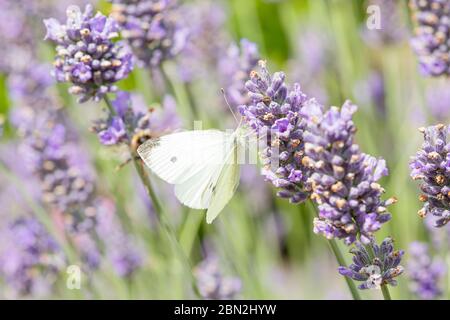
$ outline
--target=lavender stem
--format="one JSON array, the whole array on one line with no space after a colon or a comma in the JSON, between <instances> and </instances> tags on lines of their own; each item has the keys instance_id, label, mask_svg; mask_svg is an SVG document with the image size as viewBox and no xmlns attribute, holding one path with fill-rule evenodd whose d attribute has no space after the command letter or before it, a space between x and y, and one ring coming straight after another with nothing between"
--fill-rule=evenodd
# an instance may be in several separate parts
<instances>
[{"instance_id":1,"label":"lavender stem","mask_svg":"<svg viewBox=\"0 0 450 320\"><path fill-rule=\"evenodd\" d=\"M387 285L381 285L381 290L385 301L386 300L392 300L389 290Z\"/></svg>"},{"instance_id":2,"label":"lavender stem","mask_svg":"<svg viewBox=\"0 0 450 320\"><path fill-rule=\"evenodd\" d=\"M163 231L177 252L186 271L190 277L193 290L196 296L200 298L199 292L195 278L192 272L193 268L187 256L177 238L175 230L171 226L161 205L155 192L154 191L147 173L143 165L135 151L130 148L130 155L133 161L136 170L142 182L151 201L158 218L158 221ZM116 114L111 102L107 96L105 96L104 100L108 109L112 115Z\"/></svg>"},{"instance_id":3,"label":"lavender stem","mask_svg":"<svg viewBox=\"0 0 450 320\"><path fill-rule=\"evenodd\" d=\"M346 266L346 264L342 254L335 240L331 238L328 242L332 251L335 256L339 266ZM354 300L361 300L361 298L354 283L350 278L346 277L345 278L346 282Z\"/></svg>"},{"instance_id":4,"label":"lavender stem","mask_svg":"<svg viewBox=\"0 0 450 320\"><path fill-rule=\"evenodd\" d=\"M328 239L328 242L331 249L336 258L336 260L339 266L347 266L344 258L338 246L338 245L334 239ZM361 298L357 289L352 279L345 277L345 280L349 289L354 300L361 300ZM317 218L318 216L318 210L316 205L313 201L312 203L314 208L314 211Z\"/></svg>"}]
</instances>

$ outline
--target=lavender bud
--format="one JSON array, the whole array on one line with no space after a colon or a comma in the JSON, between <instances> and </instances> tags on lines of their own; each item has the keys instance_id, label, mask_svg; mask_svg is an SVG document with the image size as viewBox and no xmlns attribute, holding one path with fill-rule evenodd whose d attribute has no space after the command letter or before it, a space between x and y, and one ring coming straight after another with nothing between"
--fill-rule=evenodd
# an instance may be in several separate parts
<instances>
[{"instance_id":1,"label":"lavender bud","mask_svg":"<svg viewBox=\"0 0 450 320\"><path fill-rule=\"evenodd\" d=\"M163 61L168 60L173 58L181 52L185 46L189 35L188 29L182 25L180 13L176 0L110 0L113 4L113 16L122 29L122 37L129 43L140 63L146 66L159 67Z\"/></svg>"},{"instance_id":2,"label":"lavender bud","mask_svg":"<svg viewBox=\"0 0 450 320\"><path fill-rule=\"evenodd\" d=\"M382 225L390 219L391 215L385 208L396 201L394 197L385 201L381 200L384 189L376 182L388 173L384 159L377 159L361 152L359 146L355 144L354 139L356 128L352 120L353 114L358 108L348 101L340 109L333 107L325 113L321 107L314 104L306 104L300 113L309 121L304 133L305 151L306 164L311 168L312 172L308 179L308 183L312 189L311 198L318 204L319 216L314 222L314 232L323 234L328 239L336 238L344 239L347 244L353 243L359 234L363 243L369 243L374 233L380 229Z\"/></svg>"},{"instance_id":3,"label":"lavender bud","mask_svg":"<svg viewBox=\"0 0 450 320\"><path fill-rule=\"evenodd\" d=\"M419 198L424 204L422 209L419 211L419 215L423 217L430 214L438 218L436 219L435 226L439 227L447 224L450 220L450 141L448 141L450 132L450 126L438 125L419 129L424 135L424 142L421 149L412 158L410 163L411 173L411 177L415 180L421 180L420 187L423 193Z\"/></svg>"},{"instance_id":4,"label":"lavender bud","mask_svg":"<svg viewBox=\"0 0 450 320\"><path fill-rule=\"evenodd\" d=\"M118 26L114 20L99 13L95 15L91 5L87 5L84 13L76 6L68 6L66 23L62 24L53 18L44 20L47 31L46 39L50 39L57 44L56 51L54 75L59 82L68 82L73 84L69 92L80 96L79 101L84 102L90 99L97 101L103 98L106 93L117 90L115 83L127 77L133 68L132 55L123 42L112 42L118 35Z\"/></svg>"},{"instance_id":5,"label":"lavender bud","mask_svg":"<svg viewBox=\"0 0 450 320\"><path fill-rule=\"evenodd\" d=\"M246 84L249 96L248 103L238 108L245 122L256 131L258 135L267 137L267 144L261 154L263 165L262 175L276 187L281 189L279 195L284 198L288 198L293 203L298 203L307 199L308 191L304 188L307 177L304 154L303 131L305 123L300 115L300 111L306 103L306 97L302 92L296 83L290 91L284 82L285 76L283 72L275 73L272 77L266 67L265 62L260 61L260 72L252 71L250 75L250 79Z\"/></svg>"},{"instance_id":6,"label":"lavender bud","mask_svg":"<svg viewBox=\"0 0 450 320\"><path fill-rule=\"evenodd\" d=\"M440 260L436 258L434 260L430 255L428 245L418 242L412 242L409 248L410 258L407 267L408 273L411 283L410 289L419 298L428 300L437 298L442 295L442 290L439 285L446 272L445 264Z\"/></svg>"},{"instance_id":7,"label":"lavender bud","mask_svg":"<svg viewBox=\"0 0 450 320\"><path fill-rule=\"evenodd\" d=\"M426 1L418 0L410 0L410 6L413 13L413 18L417 25L415 31L415 36L411 39L411 44L418 57L419 61L420 70L424 75L431 76L441 76L450 74L450 1L448 0L430 0Z\"/></svg>"},{"instance_id":8,"label":"lavender bud","mask_svg":"<svg viewBox=\"0 0 450 320\"><path fill-rule=\"evenodd\" d=\"M342 275L363 283L357 287L362 290L367 289L380 289L382 285L388 285L396 286L397 282L394 278L402 274L404 270L402 266L399 265L404 254L402 250L398 251L394 251L393 239L387 237L379 246L373 241L371 241L366 245L356 241L355 246L350 252L353 254L353 263L348 267L340 267L338 272Z\"/></svg>"},{"instance_id":9,"label":"lavender bud","mask_svg":"<svg viewBox=\"0 0 450 320\"><path fill-rule=\"evenodd\" d=\"M231 299L237 296L241 290L241 282L238 278L226 277L221 273L219 262L217 258L207 258L197 266L194 272L200 293L204 299L212 299L216 300L225 299Z\"/></svg>"}]
</instances>

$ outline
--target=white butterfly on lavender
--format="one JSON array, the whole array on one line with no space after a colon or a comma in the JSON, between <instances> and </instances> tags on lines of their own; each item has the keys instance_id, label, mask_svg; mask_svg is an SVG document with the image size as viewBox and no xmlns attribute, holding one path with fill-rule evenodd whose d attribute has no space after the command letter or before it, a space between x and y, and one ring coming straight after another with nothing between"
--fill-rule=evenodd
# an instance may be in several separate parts
<instances>
[{"instance_id":1,"label":"white butterfly on lavender","mask_svg":"<svg viewBox=\"0 0 450 320\"><path fill-rule=\"evenodd\" d=\"M206 221L211 224L232 198L239 184L240 176L240 165L245 162L246 150L252 149L256 140L246 139L255 132L239 125L234 132L225 132L217 130L199 130L178 132L147 141L138 148L137 152L151 171L163 180L175 186L175 194L181 203L193 209L207 209Z\"/></svg>"}]
</instances>

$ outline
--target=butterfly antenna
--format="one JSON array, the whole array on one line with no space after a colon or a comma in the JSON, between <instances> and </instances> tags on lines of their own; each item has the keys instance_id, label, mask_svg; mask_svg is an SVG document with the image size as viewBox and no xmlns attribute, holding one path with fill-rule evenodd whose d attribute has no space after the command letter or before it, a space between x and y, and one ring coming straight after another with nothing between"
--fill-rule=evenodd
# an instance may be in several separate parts
<instances>
[{"instance_id":1,"label":"butterfly antenna","mask_svg":"<svg viewBox=\"0 0 450 320\"><path fill-rule=\"evenodd\" d=\"M230 105L226 95L226 93L224 89L225 88L221 88L221 91L225 101L234 118L237 123L239 123L239 121L236 116L233 110Z\"/></svg>"}]
</instances>

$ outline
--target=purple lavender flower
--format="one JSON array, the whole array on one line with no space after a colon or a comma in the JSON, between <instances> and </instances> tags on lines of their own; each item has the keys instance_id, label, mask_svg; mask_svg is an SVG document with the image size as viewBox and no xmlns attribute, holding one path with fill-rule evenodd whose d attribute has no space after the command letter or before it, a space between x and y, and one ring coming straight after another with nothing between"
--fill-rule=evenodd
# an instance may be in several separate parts
<instances>
[{"instance_id":1,"label":"purple lavender flower","mask_svg":"<svg viewBox=\"0 0 450 320\"><path fill-rule=\"evenodd\" d=\"M50 236L42 225L35 218L19 218L7 225L5 229L0 232L1 241L0 250L0 277L4 279L6 283L12 291L13 296L22 296L29 295L34 297L46 294L49 292L65 262L64 256L54 239Z\"/></svg>"},{"instance_id":2,"label":"purple lavender flower","mask_svg":"<svg viewBox=\"0 0 450 320\"><path fill-rule=\"evenodd\" d=\"M197 266L194 272L200 293L204 299L211 299L215 300L235 298L241 291L241 282L238 278L230 277L225 277L221 271L219 262L217 258L207 258Z\"/></svg>"},{"instance_id":3,"label":"purple lavender flower","mask_svg":"<svg viewBox=\"0 0 450 320\"><path fill-rule=\"evenodd\" d=\"M446 82L445 83L433 85L426 89L426 95L427 107L434 119L440 122L444 122L450 120L450 83Z\"/></svg>"},{"instance_id":4,"label":"purple lavender flower","mask_svg":"<svg viewBox=\"0 0 450 320\"><path fill-rule=\"evenodd\" d=\"M377 29L369 30L366 25L364 25L362 35L364 40L370 45L376 46L397 44L405 39L407 35L407 29L403 19L397 0L369 0L367 4L369 6L376 6L380 8L381 25L381 29Z\"/></svg>"},{"instance_id":5,"label":"purple lavender flower","mask_svg":"<svg viewBox=\"0 0 450 320\"><path fill-rule=\"evenodd\" d=\"M115 83L127 77L133 68L132 55L123 42L115 42L111 41L118 36L118 26L114 20L99 13L95 15L91 5L87 5L83 14L78 6L70 6L67 10L67 20L65 25L60 24L57 20L52 18L44 21L47 28L46 38L54 41L57 45L56 49L57 53L55 61L55 76L58 81L72 83L69 93L81 96L79 101L84 102L92 98L97 101L103 98L106 94L117 90Z\"/></svg>"},{"instance_id":6,"label":"purple lavender flower","mask_svg":"<svg viewBox=\"0 0 450 320\"><path fill-rule=\"evenodd\" d=\"M18 65L24 65L30 60L30 56L35 52L35 45L36 43L33 31L29 26L28 21L28 17L23 8L16 1L4 0L0 0L0 73L9 73Z\"/></svg>"},{"instance_id":7,"label":"purple lavender flower","mask_svg":"<svg viewBox=\"0 0 450 320\"><path fill-rule=\"evenodd\" d=\"M56 208L61 211L76 211L91 199L94 190L93 177L87 164L87 160L80 157L79 149L77 145L67 139L67 130L62 123L55 123L55 119L50 119L42 124L44 127L35 130L33 135L28 137L27 143L23 145L22 151L27 158L29 167L38 177L42 183L43 201L49 205Z\"/></svg>"},{"instance_id":8,"label":"purple lavender flower","mask_svg":"<svg viewBox=\"0 0 450 320\"><path fill-rule=\"evenodd\" d=\"M402 274L405 269L399 265L404 254L402 250L398 251L394 251L393 239L387 237L379 246L373 241L366 245L356 241L356 247L352 248L350 252L353 254L353 262L348 268L340 266L338 270L340 274L356 281L364 282L357 287L360 289L379 289L383 285L388 285L396 286L397 282L394 278Z\"/></svg>"},{"instance_id":9,"label":"purple lavender flower","mask_svg":"<svg viewBox=\"0 0 450 320\"><path fill-rule=\"evenodd\" d=\"M424 243L414 242L410 244L409 251L411 255L408 263L407 268L411 283L411 291L417 296L422 299L435 299L442 295L442 291L439 285L446 271L445 265L439 258L432 259L430 255L428 245Z\"/></svg>"},{"instance_id":10,"label":"purple lavender flower","mask_svg":"<svg viewBox=\"0 0 450 320\"><path fill-rule=\"evenodd\" d=\"M377 159L361 152L359 146L353 141L356 128L352 120L353 114L358 108L348 101L341 108L333 107L324 113L320 105L311 103L304 106L300 113L308 120L308 124L303 135L305 156L302 161L312 172L308 180L313 192L311 197L318 205L319 215L314 222L314 232L322 234L329 239L335 238L344 239L347 244L353 243L359 235L361 241L366 244L370 243L373 233L380 229L391 217L386 208L397 200L392 198L386 201L381 200L381 196L384 190L376 181L389 174L384 159Z\"/></svg>"},{"instance_id":11,"label":"purple lavender flower","mask_svg":"<svg viewBox=\"0 0 450 320\"><path fill-rule=\"evenodd\" d=\"M102 240L104 244L107 257L109 258L117 274L122 277L130 277L136 269L142 265L142 257L127 234L122 229L120 223L115 215L115 207L111 200L105 199L98 199L96 204L97 212L97 224L96 229L99 236Z\"/></svg>"},{"instance_id":12,"label":"purple lavender flower","mask_svg":"<svg viewBox=\"0 0 450 320\"><path fill-rule=\"evenodd\" d=\"M424 203L423 208L419 211L419 215L423 217L430 214L438 218L435 223L435 226L440 227L446 224L450 221L450 141L448 141L450 132L450 126L445 126L441 124L419 129L424 135L424 142L421 148L412 159L410 163L411 173L411 177L415 180L422 180L420 187L423 192L419 199Z\"/></svg>"},{"instance_id":13,"label":"purple lavender flower","mask_svg":"<svg viewBox=\"0 0 450 320\"><path fill-rule=\"evenodd\" d=\"M146 66L159 67L163 61L173 58L182 51L186 43L189 33L188 29L183 26L180 22L182 21L176 0L110 0L113 4L113 15L122 28L122 35L127 41L132 48L139 61Z\"/></svg>"},{"instance_id":14,"label":"purple lavender flower","mask_svg":"<svg viewBox=\"0 0 450 320\"><path fill-rule=\"evenodd\" d=\"M427 231L430 237L431 242L434 250L439 251L445 250L450 244L450 223L441 228L436 228L436 221L440 218L430 215L426 216L424 219L424 223Z\"/></svg>"},{"instance_id":15,"label":"purple lavender flower","mask_svg":"<svg viewBox=\"0 0 450 320\"><path fill-rule=\"evenodd\" d=\"M13 73L9 74L8 79L8 85L10 98L17 104L18 103L24 105L31 102L29 100L35 100L39 98L43 98L49 91L50 86L54 84L54 80L49 73L50 65L39 63L35 61L29 62L33 64L33 67L16 68Z\"/></svg>"},{"instance_id":16,"label":"purple lavender flower","mask_svg":"<svg viewBox=\"0 0 450 320\"><path fill-rule=\"evenodd\" d=\"M48 75L48 66L37 64L30 68L16 71L10 75L8 83L13 107L11 121L23 139L20 144L18 149L26 164L27 170L37 178L40 183L41 195L41 201L54 211L63 212L64 225L71 232L88 232L94 225L94 217L88 214L90 203L94 196L94 174L85 153L81 152L76 136L73 131L63 113L57 106L56 101L48 87L54 82Z\"/></svg>"},{"instance_id":17,"label":"purple lavender flower","mask_svg":"<svg viewBox=\"0 0 450 320\"><path fill-rule=\"evenodd\" d=\"M116 99L111 103L115 111L115 115L111 115L105 120L97 121L94 125L93 129L98 135L100 142L104 145L114 145L123 144L130 145L134 150L148 139L155 138L178 128L181 124L180 118L176 115L176 104L174 100L170 95L164 98L162 110L156 110L146 107L144 101L138 96L131 96L129 93L120 91L117 95Z\"/></svg>"},{"instance_id":18,"label":"purple lavender flower","mask_svg":"<svg viewBox=\"0 0 450 320\"><path fill-rule=\"evenodd\" d=\"M264 167L263 174L267 180L271 181L274 186L281 189L278 193L280 197L289 199L293 203L298 203L308 199L308 191L304 189L307 178L306 169L302 162L303 156L303 131L306 125L299 114L306 101L306 96L300 91L300 86L296 83L290 91L285 83L285 74L281 72L270 75L264 62L260 62L260 72L251 72L251 80L247 81L245 85L248 91L250 102L246 105L240 105L239 110L245 122L261 136L267 135L267 146L261 153Z\"/></svg>"},{"instance_id":19,"label":"purple lavender flower","mask_svg":"<svg viewBox=\"0 0 450 320\"><path fill-rule=\"evenodd\" d=\"M251 71L254 70L257 65L260 58L257 45L245 39L242 39L239 46L233 43L229 47L225 55L219 59L218 67L219 69L220 83L224 88L226 94L231 106L235 107L250 103L249 97L246 95L245 83Z\"/></svg>"},{"instance_id":20,"label":"purple lavender flower","mask_svg":"<svg viewBox=\"0 0 450 320\"><path fill-rule=\"evenodd\" d=\"M450 35L450 0L431 0L427 1L417 0L410 0L410 6L413 13L413 18L417 24L415 31L415 36L411 41L412 46L418 57L419 61L420 70L424 75L431 76L450 75L450 47L449 43Z\"/></svg>"}]
</instances>

